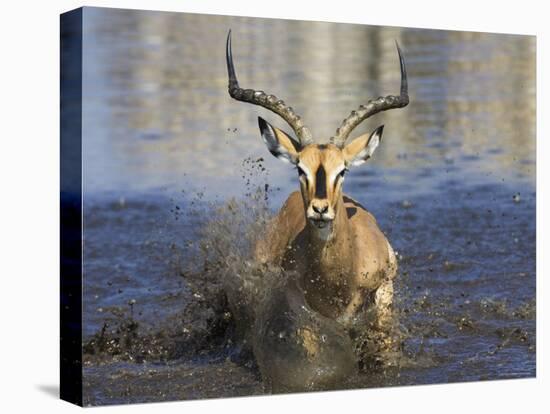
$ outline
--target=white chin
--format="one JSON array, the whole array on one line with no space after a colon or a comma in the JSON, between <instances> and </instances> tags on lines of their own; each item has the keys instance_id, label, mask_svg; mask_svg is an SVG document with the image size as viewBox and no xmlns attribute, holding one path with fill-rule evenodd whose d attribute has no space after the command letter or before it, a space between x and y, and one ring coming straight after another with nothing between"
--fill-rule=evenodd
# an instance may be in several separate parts
<instances>
[{"instance_id":1,"label":"white chin","mask_svg":"<svg viewBox=\"0 0 550 414\"><path fill-rule=\"evenodd\" d=\"M314 234L320 239L324 241L326 241L330 239L332 235L332 221L311 221L312 226L314 230Z\"/></svg>"}]
</instances>

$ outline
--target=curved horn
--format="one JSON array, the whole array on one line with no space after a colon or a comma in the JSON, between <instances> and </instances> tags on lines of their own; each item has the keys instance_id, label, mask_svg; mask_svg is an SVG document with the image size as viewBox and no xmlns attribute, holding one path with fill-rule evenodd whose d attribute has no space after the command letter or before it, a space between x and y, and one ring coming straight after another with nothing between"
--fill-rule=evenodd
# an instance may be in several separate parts
<instances>
[{"instance_id":1,"label":"curved horn","mask_svg":"<svg viewBox=\"0 0 550 414\"><path fill-rule=\"evenodd\" d=\"M337 130L335 136L331 137L330 141L337 146L341 148L343 147L350 133L361 123L368 118L380 112L392 109L405 107L409 102L407 77L405 63L399 45L396 40L396 44L400 62L401 76L400 96L389 95L385 97L380 97L375 100L369 100L367 105L360 105L358 109L351 112L351 114L345 119Z\"/></svg>"},{"instance_id":2,"label":"curved horn","mask_svg":"<svg viewBox=\"0 0 550 414\"><path fill-rule=\"evenodd\" d=\"M231 40L231 30L229 30L227 38L226 49L226 58L229 82L228 87L229 95L236 100L246 102L264 107L280 116L291 126L302 146L313 143L312 135L308 128L303 123L300 117L294 111L291 107L287 106L284 102L273 95L268 95L261 90L245 89L240 88L236 75L232 57Z\"/></svg>"}]
</instances>

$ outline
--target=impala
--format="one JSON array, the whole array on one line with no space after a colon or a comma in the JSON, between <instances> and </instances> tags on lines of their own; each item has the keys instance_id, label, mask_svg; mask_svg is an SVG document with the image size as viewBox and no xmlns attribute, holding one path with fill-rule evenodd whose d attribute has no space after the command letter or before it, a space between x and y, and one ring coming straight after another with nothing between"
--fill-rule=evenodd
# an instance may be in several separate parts
<instances>
[{"instance_id":1,"label":"impala","mask_svg":"<svg viewBox=\"0 0 550 414\"><path fill-rule=\"evenodd\" d=\"M258 117L262 137L269 151L277 158L293 165L296 169L301 191L292 192L267 229L265 237L256 245L255 254L259 262L280 265L285 269L297 271L308 304L316 311L345 325L366 305L373 305L382 316L389 310L393 299L393 280L397 271L397 261L392 247L378 226L374 217L359 203L343 193L342 189L347 169L363 164L372 156L382 137L383 126L346 144L348 136L361 122L382 111L406 106L409 102L405 64L400 48L396 41L401 71L401 89L399 97L391 95L368 101L348 116L327 143L316 143L310 131L292 108L276 97L259 90L241 88L236 76L231 47L231 31L228 33L226 47L226 57L229 80L229 95L236 100L261 106L277 114L287 122L295 133L295 138Z\"/></svg>"},{"instance_id":2,"label":"impala","mask_svg":"<svg viewBox=\"0 0 550 414\"><path fill-rule=\"evenodd\" d=\"M405 107L409 101L405 63L399 46L396 42L400 62L401 76L400 96L379 97L351 112L327 143L315 143L310 131L292 108L276 97L259 90L243 89L239 86L232 58L231 35L229 30L226 46L226 58L229 81L228 91L232 98L266 108L283 118L295 132L295 138L258 117L261 135L269 151L277 158L293 165L296 169L301 191L290 194L277 216L269 224L264 238L256 245L255 255L258 262L279 265L288 270L296 270L301 277L300 283L310 307L325 316L347 325L365 305L373 305L381 317L389 313L393 297L393 280L397 271L397 263L394 251L372 215L362 205L343 193L342 189L347 169L364 164L371 157L381 141L383 126L378 127L374 132L360 136L346 144L349 135L361 122L382 111Z\"/></svg>"}]
</instances>

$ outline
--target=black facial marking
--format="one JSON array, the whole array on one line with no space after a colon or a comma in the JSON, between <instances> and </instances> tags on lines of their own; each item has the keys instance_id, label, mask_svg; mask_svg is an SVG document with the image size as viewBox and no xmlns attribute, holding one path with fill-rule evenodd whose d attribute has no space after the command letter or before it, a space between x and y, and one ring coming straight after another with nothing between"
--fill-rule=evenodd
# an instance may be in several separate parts
<instances>
[{"instance_id":1,"label":"black facial marking","mask_svg":"<svg viewBox=\"0 0 550 414\"><path fill-rule=\"evenodd\" d=\"M315 197L318 198L323 199L327 197L326 184L326 173L324 168L322 164L318 169L316 173L316 186Z\"/></svg>"},{"instance_id":2,"label":"black facial marking","mask_svg":"<svg viewBox=\"0 0 550 414\"><path fill-rule=\"evenodd\" d=\"M328 147L327 144L320 144L317 146L319 150L324 150Z\"/></svg>"},{"instance_id":3,"label":"black facial marking","mask_svg":"<svg viewBox=\"0 0 550 414\"><path fill-rule=\"evenodd\" d=\"M339 182L343 180L344 177L347 170L345 169L343 169L336 177L334 181L334 188L335 190L339 183Z\"/></svg>"},{"instance_id":4,"label":"black facial marking","mask_svg":"<svg viewBox=\"0 0 550 414\"><path fill-rule=\"evenodd\" d=\"M346 210L348 218L350 218L354 216L357 212L357 208L355 207L347 207Z\"/></svg>"},{"instance_id":5,"label":"black facial marking","mask_svg":"<svg viewBox=\"0 0 550 414\"><path fill-rule=\"evenodd\" d=\"M306 188L308 188L308 182L306 173L298 166L296 168L298 172L299 176L299 177L304 178Z\"/></svg>"}]
</instances>

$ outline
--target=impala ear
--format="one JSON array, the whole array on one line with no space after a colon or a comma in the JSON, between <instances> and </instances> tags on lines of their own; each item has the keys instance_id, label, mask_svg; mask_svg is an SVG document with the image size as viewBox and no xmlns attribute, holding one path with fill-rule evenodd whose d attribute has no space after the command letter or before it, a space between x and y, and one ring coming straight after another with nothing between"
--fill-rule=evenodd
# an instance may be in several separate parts
<instances>
[{"instance_id":1,"label":"impala ear","mask_svg":"<svg viewBox=\"0 0 550 414\"><path fill-rule=\"evenodd\" d=\"M357 166L366 162L373 154L380 142L384 126L384 124L375 130L370 136L367 134L360 136L347 145L343 150L345 161L348 166Z\"/></svg>"},{"instance_id":2,"label":"impala ear","mask_svg":"<svg viewBox=\"0 0 550 414\"><path fill-rule=\"evenodd\" d=\"M295 164L298 162L298 152L299 144L283 131L271 125L261 117L258 117L259 127L264 141L268 149L274 156L283 161Z\"/></svg>"}]
</instances>

